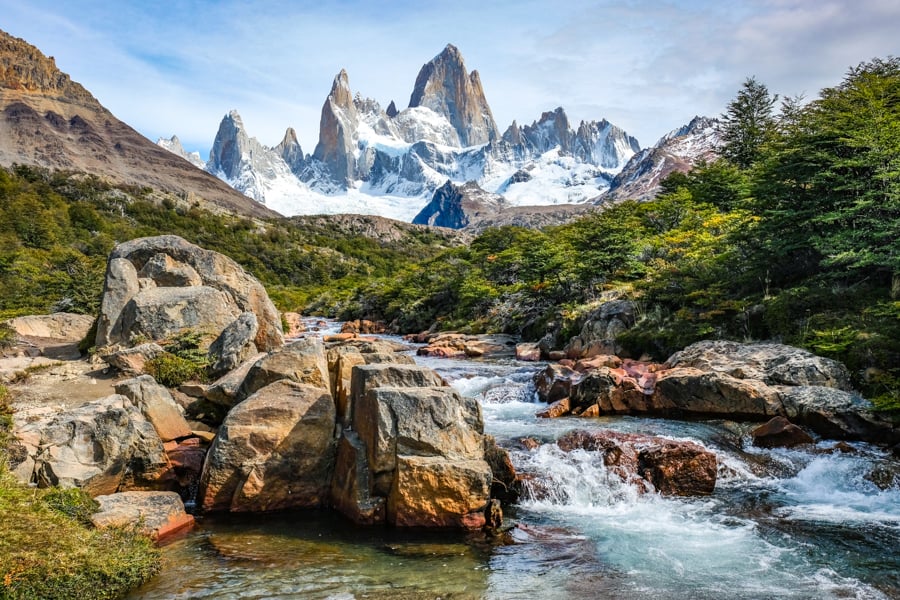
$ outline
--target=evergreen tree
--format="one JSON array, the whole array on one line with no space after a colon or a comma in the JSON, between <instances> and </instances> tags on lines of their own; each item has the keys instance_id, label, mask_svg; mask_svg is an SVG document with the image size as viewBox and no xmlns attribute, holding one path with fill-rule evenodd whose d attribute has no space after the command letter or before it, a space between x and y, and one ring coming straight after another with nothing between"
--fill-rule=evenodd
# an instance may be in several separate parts
<instances>
[{"instance_id":1,"label":"evergreen tree","mask_svg":"<svg viewBox=\"0 0 900 600\"><path fill-rule=\"evenodd\" d=\"M754 77L749 77L743 84L735 99L728 104L726 111L721 117L720 134L722 155L739 168L747 169L757 162L761 156L763 145L774 131L775 123L772 110L777 98L769 93L768 88Z\"/></svg>"}]
</instances>

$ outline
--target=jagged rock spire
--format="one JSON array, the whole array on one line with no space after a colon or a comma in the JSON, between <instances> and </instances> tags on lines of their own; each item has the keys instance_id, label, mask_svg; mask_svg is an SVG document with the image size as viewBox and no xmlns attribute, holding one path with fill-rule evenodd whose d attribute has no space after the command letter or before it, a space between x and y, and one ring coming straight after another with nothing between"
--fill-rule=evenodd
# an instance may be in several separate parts
<instances>
[{"instance_id":1,"label":"jagged rock spire","mask_svg":"<svg viewBox=\"0 0 900 600\"><path fill-rule=\"evenodd\" d=\"M467 73L462 56L455 46L449 43L442 52L423 66L418 75L409 103L410 107L426 107L447 118L456 131L462 146L468 146L484 144L499 138L499 132L485 97L478 72Z\"/></svg>"}]
</instances>

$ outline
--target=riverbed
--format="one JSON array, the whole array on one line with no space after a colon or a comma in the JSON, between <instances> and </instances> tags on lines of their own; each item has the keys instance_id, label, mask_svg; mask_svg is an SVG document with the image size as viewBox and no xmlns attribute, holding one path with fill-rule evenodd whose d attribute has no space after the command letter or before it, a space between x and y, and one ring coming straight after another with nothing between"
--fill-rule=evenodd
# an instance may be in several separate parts
<instances>
[{"instance_id":1,"label":"riverbed","mask_svg":"<svg viewBox=\"0 0 900 600\"><path fill-rule=\"evenodd\" d=\"M814 448L762 450L749 445L750 424L721 421L683 421L626 417L538 419L531 378L539 366L517 362L417 358L418 362L439 371L460 393L481 401L486 431L509 449L516 469L530 475L532 483L517 506L505 508L509 530L497 540L478 534L403 531L384 527L363 528L325 511L201 519L197 529L164 547L164 572L128 598L307 599L554 599L900 598L900 464L882 448L856 443L835 450L835 442L822 440ZM582 451L563 453L552 442L574 428L637 432L696 441L718 454L719 470L715 492L707 498L668 498L643 493L607 472L595 454ZM528 451L518 441L530 437L542 445Z\"/></svg>"}]
</instances>

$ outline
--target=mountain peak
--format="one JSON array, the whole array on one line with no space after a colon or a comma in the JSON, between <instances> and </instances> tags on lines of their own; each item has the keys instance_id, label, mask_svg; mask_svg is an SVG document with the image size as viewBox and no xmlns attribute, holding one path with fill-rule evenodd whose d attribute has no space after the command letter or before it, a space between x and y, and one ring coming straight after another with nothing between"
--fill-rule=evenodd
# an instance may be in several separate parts
<instances>
[{"instance_id":1,"label":"mountain peak","mask_svg":"<svg viewBox=\"0 0 900 600\"><path fill-rule=\"evenodd\" d=\"M349 108L353 103L353 98L349 83L349 78L345 69L341 69L341 71L335 76L329 96L336 106L343 108Z\"/></svg>"},{"instance_id":2,"label":"mountain peak","mask_svg":"<svg viewBox=\"0 0 900 600\"><path fill-rule=\"evenodd\" d=\"M458 134L462 146L469 146L485 144L499 137L497 127L486 99L477 70L468 74L461 54L455 46L448 44L443 51L422 67L417 77L408 107L425 107L447 118Z\"/></svg>"},{"instance_id":3,"label":"mountain peak","mask_svg":"<svg viewBox=\"0 0 900 600\"><path fill-rule=\"evenodd\" d=\"M27 93L36 94L62 99L95 109L100 107L99 102L81 85L71 80L69 76L59 70L53 57L47 57L35 47L23 40L0 30L0 87Z\"/></svg>"}]
</instances>

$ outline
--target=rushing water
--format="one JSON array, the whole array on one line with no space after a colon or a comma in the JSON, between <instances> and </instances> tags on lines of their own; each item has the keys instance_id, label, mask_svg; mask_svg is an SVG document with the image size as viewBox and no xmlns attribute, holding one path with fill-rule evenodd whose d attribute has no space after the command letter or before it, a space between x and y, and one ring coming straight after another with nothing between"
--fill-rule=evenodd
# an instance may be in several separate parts
<instances>
[{"instance_id":1,"label":"rushing water","mask_svg":"<svg viewBox=\"0 0 900 600\"><path fill-rule=\"evenodd\" d=\"M900 598L900 492L897 461L878 448L854 443L852 452L829 452L835 443L822 442L813 450L765 450L747 447L747 425L728 422L690 422L654 419L622 418L537 420L530 379L537 367L511 361L506 363L420 359L448 379L461 393L481 400L486 430L510 449L517 469L532 476L531 493L505 512L513 527L504 544L491 544L478 535L412 532L352 526L338 516L322 513L298 513L202 521L198 530L165 547L165 572L130 598L268 598L377 599L436 598L451 599L734 598ZM562 453L552 442L528 451L515 443L525 436L546 443L575 428L604 428L695 440L717 453L720 465L715 493L711 497L686 499L643 494L609 474L591 452Z\"/></svg>"}]
</instances>

